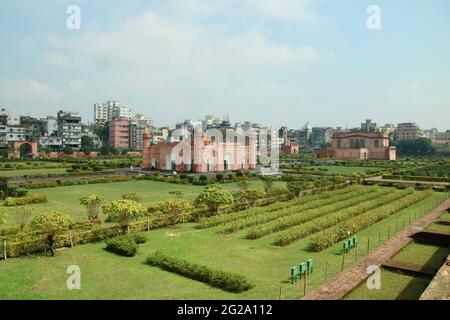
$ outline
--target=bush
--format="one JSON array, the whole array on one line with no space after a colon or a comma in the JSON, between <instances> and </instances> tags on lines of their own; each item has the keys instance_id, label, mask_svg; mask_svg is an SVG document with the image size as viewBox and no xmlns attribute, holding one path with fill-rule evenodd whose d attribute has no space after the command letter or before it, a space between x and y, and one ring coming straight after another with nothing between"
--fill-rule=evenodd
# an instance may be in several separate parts
<instances>
[{"instance_id":1,"label":"bush","mask_svg":"<svg viewBox=\"0 0 450 320\"><path fill-rule=\"evenodd\" d=\"M121 236L106 240L105 242L106 244L106 250L110 251L123 256L131 257L136 255L138 247L136 242L132 236L127 235L125 236Z\"/></svg>"},{"instance_id":2,"label":"bush","mask_svg":"<svg viewBox=\"0 0 450 320\"><path fill-rule=\"evenodd\" d=\"M208 180L208 177L205 175L200 175L199 178L200 181L204 182Z\"/></svg>"},{"instance_id":3,"label":"bush","mask_svg":"<svg viewBox=\"0 0 450 320\"><path fill-rule=\"evenodd\" d=\"M143 194L142 193L134 192L129 192L122 195L122 199L127 200L131 200L136 202L140 202L143 198Z\"/></svg>"},{"instance_id":4,"label":"bush","mask_svg":"<svg viewBox=\"0 0 450 320\"><path fill-rule=\"evenodd\" d=\"M146 263L150 265L159 267L167 271L181 275L194 280L200 281L229 292L238 293L246 291L253 287L242 275L235 274L227 272L214 270L210 269L204 265L194 264L187 261L172 257L166 256L159 252L151 253L147 258Z\"/></svg>"},{"instance_id":5,"label":"bush","mask_svg":"<svg viewBox=\"0 0 450 320\"><path fill-rule=\"evenodd\" d=\"M10 207L15 206L30 204L41 203L45 203L48 201L48 197L46 193L32 193L26 196L17 198L7 197L4 201L4 206Z\"/></svg>"},{"instance_id":6,"label":"bush","mask_svg":"<svg viewBox=\"0 0 450 320\"><path fill-rule=\"evenodd\" d=\"M63 213L57 212L51 212L49 213L44 213L34 216L27 227L30 231L45 232L55 232L67 228L74 223L73 219L68 215Z\"/></svg>"},{"instance_id":7,"label":"bush","mask_svg":"<svg viewBox=\"0 0 450 320\"><path fill-rule=\"evenodd\" d=\"M9 186L8 189L7 196L10 197L22 197L27 195L28 191L20 188L17 186Z\"/></svg>"}]
</instances>

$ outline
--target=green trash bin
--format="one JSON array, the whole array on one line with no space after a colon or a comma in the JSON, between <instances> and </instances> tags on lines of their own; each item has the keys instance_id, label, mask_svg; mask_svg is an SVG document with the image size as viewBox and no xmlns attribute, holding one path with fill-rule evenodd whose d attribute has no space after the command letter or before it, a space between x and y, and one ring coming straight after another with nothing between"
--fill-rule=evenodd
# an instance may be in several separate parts
<instances>
[{"instance_id":1,"label":"green trash bin","mask_svg":"<svg viewBox=\"0 0 450 320\"><path fill-rule=\"evenodd\" d=\"M347 253L349 249L348 244L347 240L346 242L345 240L343 244L343 248L345 252L346 253Z\"/></svg>"},{"instance_id":2,"label":"green trash bin","mask_svg":"<svg viewBox=\"0 0 450 320\"><path fill-rule=\"evenodd\" d=\"M307 270L308 274L312 273L313 272L314 264L313 259L308 259L306 263L307 263Z\"/></svg>"},{"instance_id":3,"label":"green trash bin","mask_svg":"<svg viewBox=\"0 0 450 320\"><path fill-rule=\"evenodd\" d=\"M348 248L351 249L353 248L353 243L351 239L349 239L347 240Z\"/></svg>"},{"instance_id":4,"label":"green trash bin","mask_svg":"<svg viewBox=\"0 0 450 320\"><path fill-rule=\"evenodd\" d=\"M293 285L296 280L297 282L298 276L298 269L295 265L294 267L291 267L291 282Z\"/></svg>"},{"instance_id":5,"label":"green trash bin","mask_svg":"<svg viewBox=\"0 0 450 320\"><path fill-rule=\"evenodd\" d=\"M303 264L302 262L299 266L299 275L300 279L301 279L303 275L307 272L307 266L305 262Z\"/></svg>"},{"instance_id":6,"label":"green trash bin","mask_svg":"<svg viewBox=\"0 0 450 320\"><path fill-rule=\"evenodd\" d=\"M357 239L357 237L353 237L352 239L353 245L353 247L356 247L358 242Z\"/></svg>"}]
</instances>

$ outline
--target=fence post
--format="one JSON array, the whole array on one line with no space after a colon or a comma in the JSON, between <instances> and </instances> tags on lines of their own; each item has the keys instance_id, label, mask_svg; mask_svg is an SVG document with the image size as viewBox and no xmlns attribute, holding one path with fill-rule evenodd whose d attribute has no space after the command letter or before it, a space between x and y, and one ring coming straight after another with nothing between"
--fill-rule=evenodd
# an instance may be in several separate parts
<instances>
[{"instance_id":1,"label":"fence post","mask_svg":"<svg viewBox=\"0 0 450 320\"><path fill-rule=\"evenodd\" d=\"M72 234L71 230L69 230L69 234L70 244L73 249L74 244L73 246L73 241Z\"/></svg>"},{"instance_id":2,"label":"fence post","mask_svg":"<svg viewBox=\"0 0 450 320\"><path fill-rule=\"evenodd\" d=\"M388 237L387 237L389 241L390 237L390 224L388 227Z\"/></svg>"},{"instance_id":3,"label":"fence post","mask_svg":"<svg viewBox=\"0 0 450 320\"><path fill-rule=\"evenodd\" d=\"M403 215L403 226L402 230L406 229L405 228L405 219Z\"/></svg>"},{"instance_id":4,"label":"fence post","mask_svg":"<svg viewBox=\"0 0 450 320\"><path fill-rule=\"evenodd\" d=\"M327 260L325 267L325 283L327 280L328 269L329 267L328 262Z\"/></svg>"},{"instance_id":5,"label":"fence post","mask_svg":"<svg viewBox=\"0 0 450 320\"><path fill-rule=\"evenodd\" d=\"M370 238L368 238L367 247L367 256L370 252Z\"/></svg>"},{"instance_id":6,"label":"fence post","mask_svg":"<svg viewBox=\"0 0 450 320\"><path fill-rule=\"evenodd\" d=\"M279 294L279 300L282 300L282 287L280 287Z\"/></svg>"},{"instance_id":7,"label":"fence post","mask_svg":"<svg viewBox=\"0 0 450 320\"><path fill-rule=\"evenodd\" d=\"M411 214L409 214L409 225L411 225Z\"/></svg>"},{"instance_id":8,"label":"fence post","mask_svg":"<svg viewBox=\"0 0 450 320\"><path fill-rule=\"evenodd\" d=\"M7 260L7 241L5 238L3 245L4 248L3 249L4 259Z\"/></svg>"},{"instance_id":9,"label":"fence post","mask_svg":"<svg viewBox=\"0 0 450 320\"><path fill-rule=\"evenodd\" d=\"M307 279L308 275L307 277L307 272L305 272L304 281L304 296L306 295L307 285Z\"/></svg>"},{"instance_id":10,"label":"fence post","mask_svg":"<svg viewBox=\"0 0 450 320\"><path fill-rule=\"evenodd\" d=\"M355 252L356 261L358 261L358 245L356 245Z\"/></svg>"},{"instance_id":11,"label":"fence post","mask_svg":"<svg viewBox=\"0 0 450 320\"><path fill-rule=\"evenodd\" d=\"M379 242L379 247L381 244L381 231L379 231L379 238L378 236Z\"/></svg>"},{"instance_id":12,"label":"fence post","mask_svg":"<svg viewBox=\"0 0 450 320\"><path fill-rule=\"evenodd\" d=\"M345 259L345 252L343 255L341 269L341 273L344 269Z\"/></svg>"},{"instance_id":13,"label":"fence post","mask_svg":"<svg viewBox=\"0 0 450 320\"><path fill-rule=\"evenodd\" d=\"M398 221L396 221L395 226L395 232L398 232Z\"/></svg>"}]
</instances>

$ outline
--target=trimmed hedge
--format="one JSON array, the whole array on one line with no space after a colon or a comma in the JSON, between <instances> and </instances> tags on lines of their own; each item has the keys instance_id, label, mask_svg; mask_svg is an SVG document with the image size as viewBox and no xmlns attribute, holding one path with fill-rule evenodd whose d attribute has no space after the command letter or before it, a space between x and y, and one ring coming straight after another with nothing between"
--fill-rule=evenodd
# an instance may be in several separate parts
<instances>
[{"instance_id":1,"label":"trimmed hedge","mask_svg":"<svg viewBox=\"0 0 450 320\"><path fill-rule=\"evenodd\" d=\"M402 191L396 191L393 193L379 198L364 202L352 207L343 209L341 210L310 221L306 223L293 227L281 233L275 240L274 244L278 246L286 246L309 235L333 226L341 222L362 214L368 211L382 206L387 203L395 201L414 191L412 190L406 190Z\"/></svg>"},{"instance_id":2,"label":"trimmed hedge","mask_svg":"<svg viewBox=\"0 0 450 320\"><path fill-rule=\"evenodd\" d=\"M423 192L416 192L396 201L370 211L366 213L334 226L321 232L310 239L309 247L310 251L319 252L348 237L349 236L369 227L374 224L405 208L410 206L431 196L432 191L425 191Z\"/></svg>"},{"instance_id":3,"label":"trimmed hedge","mask_svg":"<svg viewBox=\"0 0 450 320\"><path fill-rule=\"evenodd\" d=\"M107 177L101 177L85 178L65 180L53 180L43 181L27 182L17 183L18 186L22 188L29 189L46 188L64 186L82 185L93 184L107 183L122 182L130 181L135 178L131 176L109 176Z\"/></svg>"},{"instance_id":4,"label":"trimmed hedge","mask_svg":"<svg viewBox=\"0 0 450 320\"><path fill-rule=\"evenodd\" d=\"M261 214L234 222L222 231L225 233L230 233L250 227L254 227L259 225L263 225L263 228L267 226L270 228L281 223L285 225L287 221L289 226L293 226L324 214L347 207L351 204L357 203L355 198L360 199L359 195L363 195L372 192L371 188L359 188L354 191L342 194L334 195L329 194L327 198L315 200L299 205L271 212Z\"/></svg>"},{"instance_id":5,"label":"trimmed hedge","mask_svg":"<svg viewBox=\"0 0 450 320\"><path fill-rule=\"evenodd\" d=\"M152 266L160 267L164 270L178 274L186 277L195 280L209 284L211 286L219 288L229 292L238 293L246 291L254 286L245 279L242 275L221 271L211 269L204 265L194 264L184 260L167 256L159 252L155 252L150 254L146 259L146 263Z\"/></svg>"},{"instance_id":6,"label":"trimmed hedge","mask_svg":"<svg viewBox=\"0 0 450 320\"><path fill-rule=\"evenodd\" d=\"M246 239L257 239L279 231L285 230L290 228L337 211L354 206L362 202L374 199L391 192L388 190L368 188L364 190L346 195L348 197L334 197L324 200L329 200L322 205L305 211L301 210L295 211L292 215L284 217L258 227L254 227L247 232L245 236Z\"/></svg>"},{"instance_id":7,"label":"trimmed hedge","mask_svg":"<svg viewBox=\"0 0 450 320\"><path fill-rule=\"evenodd\" d=\"M15 198L11 197L7 197L4 201L4 206L8 207L19 206L28 204L45 203L48 201L48 195L45 193L31 193L23 197L19 197Z\"/></svg>"},{"instance_id":8,"label":"trimmed hedge","mask_svg":"<svg viewBox=\"0 0 450 320\"><path fill-rule=\"evenodd\" d=\"M136 242L132 236L128 235L123 235L125 236L121 236L106 240L105 242L106 244L106 250L110 251L123 256L131 257L136 255L138 247Z\"/></svg>"}]
</instances>

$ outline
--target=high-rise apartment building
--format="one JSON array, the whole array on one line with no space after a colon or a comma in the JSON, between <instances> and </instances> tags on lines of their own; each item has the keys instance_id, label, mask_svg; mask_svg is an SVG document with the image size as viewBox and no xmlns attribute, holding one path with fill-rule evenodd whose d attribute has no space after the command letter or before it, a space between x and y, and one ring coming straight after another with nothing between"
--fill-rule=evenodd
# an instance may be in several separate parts
<instances>
[{"instance_id":1,"label":"high-rise apartment building","mask_svg":"<svg viewBox=\"0 0 450 320\"><path fill-rule=\"evenodd\" d=\"M419 138L422 136L422 132L420 128L418 127L416 123L399 123L395 131L395 140L400 141L400 140L415 139Z\"/></svg>"},{"instance_id":2,"label":"high-rise apartment building","mask_svg":"<svg viewBox=\"0 0 450 320\"><path fill-rule=\"evenodd\" d=\"M123 118L131 119L133 116L133 112L131 108L121 106L119 101L109 101L106 103L94 104L94 122L102 121L104 122L108 122L114 119Z\"/></svg>"},{"instance_id":3,"label":"high-rise apartment building","mask_svg":"<svg viewBox=\"0 0 450 320\"><path fill-rule=\"evenodd\" d=\"M71 112L59 111L57 114L58 136L60 136L62 139L63 146L69 146L75 148L80 148L81 146L82 127L81 124L81 117L75 113Z\"/></svg>"}]
</instances>

